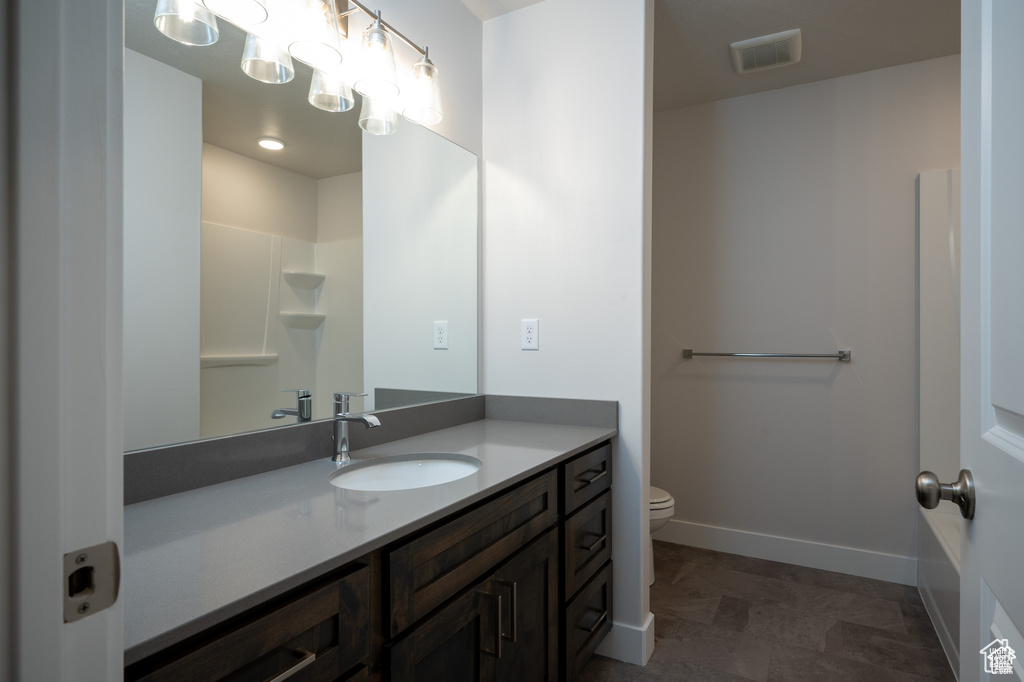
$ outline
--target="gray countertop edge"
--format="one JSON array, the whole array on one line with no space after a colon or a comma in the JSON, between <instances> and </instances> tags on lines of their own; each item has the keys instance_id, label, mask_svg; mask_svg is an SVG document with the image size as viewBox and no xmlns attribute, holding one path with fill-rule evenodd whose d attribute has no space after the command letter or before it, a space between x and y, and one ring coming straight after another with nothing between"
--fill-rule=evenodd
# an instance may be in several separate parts
<instances>
[{"instance_id":1,"label":"gray countertop edge","mask_svg":"<svg viewBox=\"0 0 1024 682\"><path fill-rule=\"evenodd\" d=\"M269 600L273 599L385 546L479 502L515 484L528 479L582 452L618 435L618 428L608 428L606 432L489 487L472 494L445 507L428 513L412 522L385 533L372 540L346 550L328 560L294 574L287 578L192 620L124 650L124 665L130 665L166 648L179 643L214 626L241 614Z\"/></svg>"}]
</instances>

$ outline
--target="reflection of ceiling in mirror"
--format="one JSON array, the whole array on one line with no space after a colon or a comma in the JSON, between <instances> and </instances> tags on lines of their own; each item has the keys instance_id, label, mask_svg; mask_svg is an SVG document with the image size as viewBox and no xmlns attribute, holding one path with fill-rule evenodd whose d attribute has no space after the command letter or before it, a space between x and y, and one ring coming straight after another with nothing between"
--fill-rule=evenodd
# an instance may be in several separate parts
<instances>
[{"instance_id":1,"label":"reflection of ceiling in mirror","mask_svg":"<svg viewBox=\"0 0 1024 682\"><path fill-rule=\"evenodd\" d=\"M225 21L219 21L220 39L214 45L202 47L186 46L162 35L152 24L157 0L125 0L125 46L203 80L203 141L233 152L317 179L357 172L361 169L361 130L358 125L359 105L347 112L328 113L311 106L307 101L311 68L295 60L295 77L290 83L274 85L259 82L245 75L239 67L246 33ZM287 148L278 152L265 151L255 144L260 137L274 137L285 142Z\"/></svg>"}]
</instances>

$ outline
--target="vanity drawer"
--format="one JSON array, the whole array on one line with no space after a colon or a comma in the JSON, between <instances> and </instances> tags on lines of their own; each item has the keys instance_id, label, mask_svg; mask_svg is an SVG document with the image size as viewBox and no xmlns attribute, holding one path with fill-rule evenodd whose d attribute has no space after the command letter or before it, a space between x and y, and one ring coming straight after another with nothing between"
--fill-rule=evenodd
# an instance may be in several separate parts
<instances>
[{"instance_id":1,"label":"vanity drawer","mask_svg":"<svg viewBox=\"0 0 1024 682\"><path fill-rule=\"evenodd\" d=\"M169 681L218 680L237 682L249 680L268 680L293 670L289 680L329 682L368 659L370 641L369 568L360 564L353 567L340 578L336 575L326 582L322 581L284 597L267 610L228 623L133 665L125 670L125 680Z\"/></svg>"},{"instance_id":2,"label":"vanity drawer","mask_svg":"<svg viewBox=\"0 0 1024 682\"><path fill-rule=\"evenodd\" d=\"M612 481L611 460L612 448L610 443L607 443L563 465L564 479L564 515L568 515L611 487Z\"/></svg>"},{"instance_id":3,"label":"vanity drawer","mask_svg":"<svg viewBox=\"0 0 1024 682\"><path fill-rule=\"evenodd\" d=\"M580 591L578 595L567 606L565 614L566 670L566 679L570 681L575 679L611 628L612 620L612 564L610 560Z\"/></svg>"},{"instance_id":4,"label":"vanity drawer","mask_svg":"<svg viewBox=\"0 0 1024 682\"><path fill-rule=\"evenodd\" d=\"M611 557L611 539L612 509L611 492L607 491L566 520L565 526L564 563L564 593L568 599L598 571Z\"/></svg>"},{"instance_id":5,"label":"vanity drawer","mask_svg":"<svg viewBox=\"0 0 1024 682\"><path fill-rule=\"evenodd\" d=\"M450 521L389 552L385 564L389 569L388 587L390 622L388 628L389 636L395 636L479 578L503 560L558 521L558 472L553 470L518 487L512 491L459 515Z\"/></svg>"}]
</instances>

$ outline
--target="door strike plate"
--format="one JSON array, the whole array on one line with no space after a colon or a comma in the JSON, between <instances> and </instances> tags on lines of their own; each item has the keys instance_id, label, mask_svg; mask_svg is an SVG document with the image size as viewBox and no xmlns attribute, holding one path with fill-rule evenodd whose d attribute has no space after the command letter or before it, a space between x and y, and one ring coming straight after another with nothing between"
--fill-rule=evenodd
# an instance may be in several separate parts
<instances>
[{"instance_id":1,"label":"door strike plate","mask_svg":"<svg viewBox=\"0 0 1024 682\"><path fill-rule=\"evenodd\" d=\"M77 621L107 608L115 603L119 589L120 568L117 546L113 541L72 552L64 555L63 611L65 623Z\"/></svg>"}]
</instances>

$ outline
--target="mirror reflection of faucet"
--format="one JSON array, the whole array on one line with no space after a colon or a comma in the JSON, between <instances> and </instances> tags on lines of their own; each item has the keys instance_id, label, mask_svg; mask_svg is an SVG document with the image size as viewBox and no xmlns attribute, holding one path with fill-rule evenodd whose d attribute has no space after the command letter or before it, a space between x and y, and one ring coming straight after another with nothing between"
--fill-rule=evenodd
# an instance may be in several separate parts
<instances>
[{"instance_id":1,"label":"mirror reflection of faucet","mask_svg":"<svg viewBox=\"0 0 1024 682\"><path fill-rule=\"evenodd\" d=\"M334 454L331 461L346 464L350 462L349 431L349 422L356 422L361 423L368 428L374 428L380 426L380 421L376 416L369 414L352 415L349 411L349 400L353 397L365 397L367 393L357 393L335 392L334 396L333 425Z\"/></svg>"},{"instance_id":2,"label":"mirror reflection of faucet","mask_svg":"<svg viewBox=\"0 0 1024 682\"><path fill-rule=\"evenodd\" d=\"M296 393L296 405L295 409L287 408L276 409L272 411L271 419L281 419L287 416L296 416L298 423L311 421L312 407L311 389L282 389L283 392L292 392Z\"/></svg>"}]
</instances>

